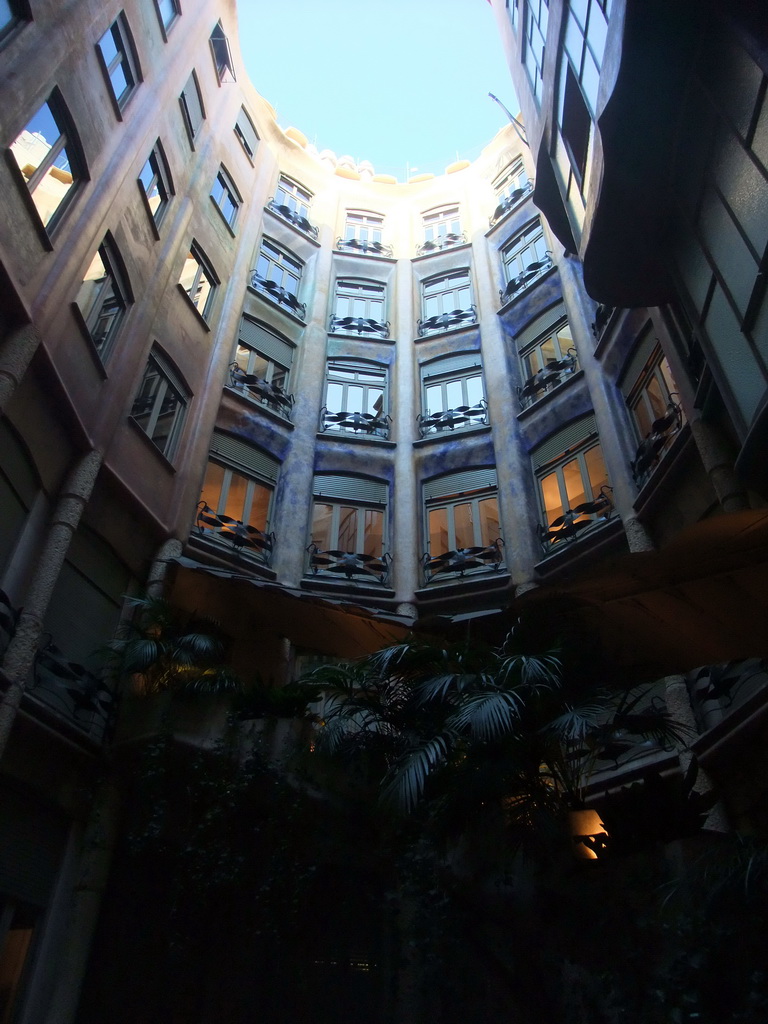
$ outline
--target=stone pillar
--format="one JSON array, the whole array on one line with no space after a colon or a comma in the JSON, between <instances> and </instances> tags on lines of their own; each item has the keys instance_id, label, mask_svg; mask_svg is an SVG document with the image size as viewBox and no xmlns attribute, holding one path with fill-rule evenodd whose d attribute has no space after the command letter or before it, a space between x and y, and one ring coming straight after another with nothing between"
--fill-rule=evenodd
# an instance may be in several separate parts
<instances>
[{"instance_id":1,"label":"stone pillar","mask_svg":"<svg viewBox=\"0 0 768 1024\"><path fill-rule=\"evenodd\" d=\"M392 372L390 407L393 415L393 438L398 442L394 455L394 484L390 520L390 533L394 537L392 583L395 589L399 613L416 617L417 609L414 600L415 591L421 586L420 567L420 547L421 495L416 484L413 443L418 437L416 426L420 403L419 389L417 385L412 342L417 316L414 310L412 268L410 260L400 259L397 264L395 293L398 299L393 318L394 336L397 340L396 360Z\"/></svg>"},{"instance_id":2,"label":"stone pillar","mask_svg":"<svg viewBox=\"0 0 768 1024\"><path fill-rule=\"evenodd\" d=\"M159 548L153 560L148 574L146 588L146 596L152 598L163 598L164 587L168 569L168 563L173 559L181 555L183 548L182 542L175 538L168 538Z\"/></svg>"},{"instance_id":3,"label":"stone pillar","mask_svg":"<svg viewBox=\"0 0 768 1024\"><path fill-rule=\"evenodd\" d=\"M0 414L3 413L25 373L41 341L40 335L33 324L28 323L11 331L0 347Z\"/></svg>"},{"instance_id":4,"label":"stone pillar","mask_svg":"<svg viewBox=\"0 0 768 1024\"><path fill-rule=\"evenodd\" d=\"M744 488L734 472L734 459L726 440L718 427L702 419L699 414L690 419L690 426L702 463L724 512L734 512L749 508L749 503Z\"/></svg>"},{"instance_id":5,"label":"stone pillar","mask_svg":"<svg viewBox=\"0 0 768 1024\"><path fill-rule=\"evenodd\" d=\"M0 758L3 753L34 662L43 628L44 617L73 535L78 527L84 508L92 492L103 458L101 451L92 450L79 459L70 472L59 495L17 625L15 634L6 652L1 666L10 683L0 706Z\"/></svg>"}]
</instances>

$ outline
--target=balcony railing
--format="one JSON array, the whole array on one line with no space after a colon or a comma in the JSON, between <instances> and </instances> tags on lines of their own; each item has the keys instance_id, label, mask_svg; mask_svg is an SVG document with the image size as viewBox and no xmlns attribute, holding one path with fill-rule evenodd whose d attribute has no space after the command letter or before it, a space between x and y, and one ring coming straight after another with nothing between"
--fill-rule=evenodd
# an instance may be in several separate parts
<instances>
[{"instance_id":1,"label":"balcony railing","mask_svg":"<svg viewBox=\"0 0 768 1024\"><path fill-rule=\"evenodd\" d=\"M510 280L505 289L499 289L500 303L503 305L552 267L552 260L551 255L548 251L543 258L528 264L522 272Z\"/></svg>"},{"instance_id":2,"label":"balcony railing","mask_svg":"<svg viewBox=\"0 0 768 1024\"><path fill-rule=\"evenodd\" d=\"M579 369L575 349L568 349L567 355L559 360L552 359L548 360L545 366L527 379L524 385L518 388L518 393L522 409L528 408L540 399L545 394L553 390L576 372Z\"/></svg>"},{"instance_id":3,"label":"balcony railing","mask_svg":"<svg viewBox=\"0 0 768 1024\"><path fill-rule=\"evenodd\" d=\"M313 575L320 573L330 573L344 575L350 581L355 577L362 577L370 581L372 579L383 585L387 584L392 557L387 553L380 557L367 554L337 550L322 550L313 543L308 546L310 568Z\"/></svg>"},{"instance_id":4,"label":"balcony railing","mask_svg":"<svg viewBox=\"0 0 768 1024\"><path fill-rule=\"evenodd\" d=\"M336 248L339 251L351 250L365 255L372 254L391 258L393 254L393 248L380 242L365 240L361 240L354 237L346 239L340 237L337 241Z\"/></svg>"},{"instance_id":5,"label":"balcony railing","mask_svg":"<svg viewBox=\"0 0 768 1024\"><path fill-rule=\"evenodd\" d=\"M230 365L230 387L240 391L284 416L289 419L291 410L295 400L293 395L286 392L278 385L267 381L253 374L247 374L240 366L235 362Z\"/></svg>"},{"instance_id":6,"label":"balcony railing","mask_svg":"<svg viewBox=\"0 0 768 1024\"><path fill-rule=\"evenodd\" d=\"M259 291L265 292L273 301L286 306L303 320L306 316L306 304L299 301L294 294L273 281L263 278L254 270L251 274L251 287Z\"/></svg>"},{"instance_id":7,"label":"balcony railing","mask_svg":"<svg viewBox=\"0 0 768 1024\"><path fill-rule=\"evenodd\" d=\"M561 541L572 542L579 538L584 530L600 522L607 522L613 511L613 502L608 492L613 490L607 485L602 485L599 493L592 501L581 503L573 508L569 509L546 526L537 525L537 532L545 554L556 544Z\"/></svg>"},{"instance_id":8,"label":"balcony railing","mask_svg":"<svg viewBox=\"0 0 768 1024\"><path fill-rule=\"evenodd\" d=\"M386 439L389 434L389 425L392 417L356 411L330 411L326 406L321 411L321 431L336 431L351 432L357 434L361 433Z\"/></svg>"},{"instance_id":9,"label":"balcony railing","mask_svg":"<svg viewBox=\"0 0 768 1024\"><path fill-rule=\"evenodd\" d=\"M417 256L421 256L447 248L467 243L468 240L465 232L460 232L443 234L432 240L426 241L417 246L416 250Z\"/></svg>"},{"instance_id":10,"label":"balcony railing","mask_svg":"<svg viewBox=\"0 0 768 1024\"><path fill-rule=\"evenodd\" d=\"M36 699L95 741L101 742L111 734L117 716L117 701L114 693L104 680L81 665L68 660L61 650L49 641L36 655L34 666L34 680L28 692Z\"/></svg>"},{"instance_id":11,"label":"balcony railing","mask_svg":"<svg viewBox=\"0 0 768 1024\"><path fill-rule=\"evenodd\" d=\"M640 489L647 481L666 450L670 445L673 437L682 427L682 412L680 406L672 400L671 395L665 414L654 421L649 432L637 449L634 460L630 461L630 465L635 483Z\"/></svg>"},{"instance_id":12,"label":"balcony railing","mask_svg":"<svg viewBox=\"0 0 768 1024\"><path fill-rule=\"evenodd\" d=\"M432 434L474 426L488 425L488 416L487 403L484 399L478 404L471 406L463 406L418 416L418 428L422 437Z\"/></svg>"},{"instance_id":13,"label":"balcony railing","mask_svg":"<svg viewBox=\"0 0 768 1024\"><path fill-rule=\"evenodd\" d=\"M276 537L273 532L267 533L224 514L218 513L202 500L198 506L196 525L199 536L213 535L216 539L231 543L233 550L238 554L245 551L257 557L267 565L270 561Z\"/></svg>"},{"instance_id":14,"label":"balcony railing","mask_svg":"<svg viewBox=\"0 0 768 1024\"><path fill-rule=\"evenodd\" d=\"M316 239L318 236L318 228L312 224L307 218L293 210L288 206L276 203L273 197L266 202L266 207L296 227L301 231Z\"/></svg>"},{"instance_id":15,"label":"balcony railing","mask_svg":"<svg viewBox=\"0 0 768 1024\"><path fill-rule=\"evenodd\" d=\"M528 181L525 185L520 188L514 190L508 195L503 198L489 219L489 227L493 227L513 208L527 195L532 192L534 185L534 181Z\"/></svg>"},{"instance_id":16,"label":"balcony railing","mask_svg":"<svg viewBox=\"0 0 768 1024\"><path fill-rule=\"evenodd\" d=\"M457 309L450 312L439 314L417 322L417 332L420 337L430 333L438 333L456 327L476 323L476 307L472 305L466 310Z\"/></svg>"},{"instance_id":17,"label":"balcony railing","mask_svg":"<svg viewBox=\"0 0 768 1024\"><path fill-rule=\"evenodd\" d=\"M497 572L502 561L502 553L503 541L498 537L493 543L487 546L468 547L433 556L426 552L422 557L425 579L427 584L436 578L451 575L462 577L467 571L479 569L490 569Z\"/></svg>"},{"instance_id":18,"label":"balcony railing","mask_svg":"<svg viewBox=\"0 0 768 1024\"><path fill-rule=\"evenodd\" d=\"M390 331L390 322L380 322L375 319L349 316L345 317L338 317L334 314L330 314L329 333L352 333L374 335L388 340Z\"/></svg>"},{"instance_id":19,"label":"balcony railing","mask_svg":"<svg viewBox=\"0 0 768 1024\"><path fill-rule=\"evenodd\" d=\"M614 311L615 307L602 303L597 306L595 313L595 318L591 326L596 341L599 341Z\"/></svg>"}]
</instances>

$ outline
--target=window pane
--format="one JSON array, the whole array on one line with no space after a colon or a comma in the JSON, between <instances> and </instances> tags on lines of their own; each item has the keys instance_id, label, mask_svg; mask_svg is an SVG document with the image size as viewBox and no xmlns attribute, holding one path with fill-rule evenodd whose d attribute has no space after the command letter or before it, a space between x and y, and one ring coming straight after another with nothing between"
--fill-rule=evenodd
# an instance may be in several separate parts
<instances>
[{"instance_id":1,"label":"window pane","mask_svg":"<svg viewBox=\"0 0 768 1024\"><path fill-rule=\"evenodd\" d=\"M249 481L245 478L229 470L230 478L228 492L225 505L222 511L227 515L236 520L244 521L244 514L246 498L246 492Z\"/></svg>"},{"instance_id":2,"label":"window pane","mask_svg":"<svg viewBox=\"0 0 768 1024\"><path fill-rule=\"evenodd\" d=\"M197 261L191 252L185 260L182 270L179 282L186 291L191 294L195 281L195 277L199 266Z\"/></svg>"},{"instance_id":3,"label":"window pane","mask_svg":"<svg viewBox=\"0 0 768 1024\"><path fill-rule=\"evenodd\" d=\"M552 472L541 480L542 497L545 510L545 520L549 525L557 518L563 515L564 511L561 498L557 474Z\"/></svg>"},{"instance_id":4,"label":"window pane","mask_svg":"<svg viewBox=\"0 0 768 1024\"><path fill-rule=\"evenodd\" d=\"M482 401L484 397L482 377L478 376L469 378L466 383L467 387L467 403L471 406L477 405Z\"/></svg>"},{"instance_id":5,"label":"window pane","mask_svg":"<svg viewBox=\"0 0 768 1024\"><path fill-rule=\"evenodd\" d=\"M339 511L339 524L338 549L347 552L356 552L358 543L357 532L357 517L358 509L349 507L341 507Z\"/></svg>"},{"instance_id":6,"label":"window pane","mask_svg":"<svg viewBox=\"0 0 768 1024\"><path fill-rule=\"evenodd\" d=\"M219 506L221 496L225 470L223 466L213 462L209 462L206 470L206 474L202 489L201 498L211 508L216 511L224 511Z\"/></svg>"},{"instance_id":7,"label":"window pane","mask_svg":"<svg viewBox=\"0 0 768 1024\"><path fill-rule=\"evenodd\" d=\"M596 445L585 453L585 458L591 491L591 497L595 498L600 491L600 488L608 483L607 474L600 445Z\"/></svg>"},{"instance_id":8,"label":"window pane","mask_svg":"<svg viewBox=\"0 0 768 1024\"><path fill-rule=\"evenodd\" d=\"M334 412L345 411L343 403L343 389L342 385L333 382L329 382L327 389L326 405L329 410Z\"/></svg>"},{"instance_id":9,"label":"window pane","mask_svg":"<svg viewBox=\"0 0 768 1024\"><path fill-rule=\"evenodd\" d=\"M478 503L479 525L480 536L479 541L483 546L488 546L498 539L500 533L499 524L498 501L496 497L481 499Z\"/></svg>"},{"instance_id":10,"label":"window pane","mask_svg":"<svg viewBox=\"0 0 768 1024\"><path fill-rule=\"evenodd\" d=\"M313 516L311 532L312 539L315 545L321 550L328 550L332 548L331 537L333 508L332 505L316 503L313 509Z\"/></svg>"},{"instance_id":11,"label":"window pane","mask_svg":"<svg viewBox=\"0 0 768 1024\"><path fill-rule=\"evenodd\" d=\"M250 510L247 520L248 524L262 531L266 531L268 519L269 507L272 492L270 488L259 482L253 482L253 493Z\"/></svg>"},{"instance_id":12,"label":"window pane","mask_svg":"<svg viewBox=\"0 0 768 1024\"><path fill-rule=\"evenodd\" d=\"M11 151L19 168L29 187L37 211L44 225L49 223L74 183L64 137L49 105L45 103L30 121L11 146Z\"/></svg>"},{"instance_id":13,"label":"window pane","mask_svg":"<svg viewBox=\"0 0 768 1024\"><path fill-rule=\"evenodd\" d=\"M450 409L454 409L464 404L463 399L462 385L460 380L447 382L445 386L446 398L446 408Z\"/></svg>"},{"instance_id":14,"label":"window pane","mask_svg":"<svg viewBox=\"0 0 768 1024\"><path fill-rule=\"evenodd\" d=\"M433 557L445 553L450 550L448 543L448 534L447 509L443 508L431 509L428 513L429 547L430 553Z\"/></svg>"},{"instance_id":15,"label":"window pane","mask_svg":"<svg viewBox=\"0 0 768 1024\"><path fill-rule=\"evenodd\" d=\"M475 546L475 541L473 525L472 508L471 503L464 503L454 506L454 518L455 548L458 549Z\"/></svg>"},{"instance_id":16,"label":"window pane","mask_svg":"<svg viewBox=\"0 0 768 1024\"><path fill-rule=\"evenodd\" d=\"M662 389L661 383L656 375L649 380L647 388L647 395L653 414L653 418L657 419L661 417L665 414L667 405L667 398Z\"/></svg>"},{"instance_id":17,"label":"window pane","mask_svg":"<svg viewBox=\"0 0 768 1024\"><path fill-rule=\"evenodd\" d=\"M362 553L379 558L383 555L383 520L384 518L382 510L364 510L364 528L363 549Z\"/></svg>"},{"instance_id":18,"label":"window pane","mask_svg":"<svg viewBox=\"0 0 768 1024\"><path fill-rule=\"evenodd\" d=\"M131 414L148 434L149 432L149 424L157 397L164 384L164 379L155 365L151 363L148 367L141 386L133 405Z\"/></svg>"},{"instance_id":19,"label":"window pane","mask_svg":"<svg viewBox=\"0 0 768 1024\"><path fill-rule=\"evenodd\" d=\"M179 397L168 383L163 397L155 427L150 436L164 454L170 448L173 441L173 432L182 403Z\"/></svg>"},{"instance_id":20,"label":"window pane","mask_svg":"<svg viewBox=\"0 0 768 1024\"><path fill-rule=\"evenodd\" d=\"M562 468L562 472L568 498L569 507L572 509L576 506L585 502L587 498L584 481L582 477L581 469L578 459L573 459L565 464Z\"/></svg>"}]
</instances>

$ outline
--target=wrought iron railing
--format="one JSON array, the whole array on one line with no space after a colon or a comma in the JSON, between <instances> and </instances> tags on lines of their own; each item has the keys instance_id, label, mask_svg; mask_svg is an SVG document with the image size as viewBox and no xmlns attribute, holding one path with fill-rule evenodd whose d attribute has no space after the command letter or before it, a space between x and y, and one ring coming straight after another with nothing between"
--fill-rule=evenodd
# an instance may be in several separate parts
<instances>
[{"instance_id":1,"label":"wrought iron railing","mask_svg":"<svg viewBox=\"0 0 768 1024\"><path fill-rule=\"evenodd\" d=\"M566 356L558 360L552 359L548 360L545 366L527 379L524 385L518 388L518 393L522 409L527 408L535 403L545 394L550 392L574 374L579 368L575 349L570 348Z\"/></svg>"},{"instance_id":2,"label":"wrought iron railing","mask_svg":"<svg viewBox=\"0 0 768 1024\"><path fill-rule=\"evenodd\" d=\"M306 304L300 302L294 294L273 281L263 278L254 270L251 274L251 288L264 292L278 304L286 306L303 320L306 316Z\"/></svg>"},{"instance_id":3,"label":"wrought iron railing","mask_svg":"<svg viewBox=\"0 0 768 1024\"><path fill-rule=\"evenodd\" d=\"M115 694L103 679L79 664L68 660L63 652L52 643L48 643L37 652L34 665L33 682L28 692L64 719L94 740L100 742L109 737L117 717L117 702Z\"/></svg>"},{"instance_id":4,"label":"wrought iron railing","mask_svg":"<svg viewBox=\"0 0 768 1024\"><path fill-rule=\"evenodd\" d=\"M340 251L351 250L365 255L372 254L391 258L393 254L393 250L391 246L376 241L362 240L353 237L345 239L340 237L337 241L336 245L336 249Z\"/></svg>"},{"instance_id":5,"label":"wrought iron railing","mask_svg":"<svg viewBox=\"0 0 768 1024\"><path fill-rule=\"evenodd\" d=\"M492 215L489 219L489 227L493 227L512 209L526 196L532 192L535 183L531 180L521 187L514 190L502 199Z\"/></svg>"},{"instance_id":6,"label":"wrought iron railing","mask_svg":"<svg viewBox=\"0 0 768 1024\"><path fill-rule=\"evenodd\" d=\"M682 428L682 412L680 406L670 397L665 414L654 421L649 432L637 448L634 460L629 461L635 483L639 487L644 486L677 432Z\"/></svg>"},{"instance_id":7,"label":"wrought iron railing","mask_svg":"<svg viewBox=\"0 0 768 1024\"><path fill-rule=\"evenodd\" d=\"M502 552L503 542L501 538L497 538L494 542L486 546L474 546L450 551L437 555L426 553L422 556L422 562L425 578L427 584L436 578L451 575L463 577L465 573L471 570L489 569L497 572L502 561Z\"/></svg>"},{"instance_id":8,"label":"wrought iron railing","mask_svg":"<svg viewBox=\"0 0 768 1024\"><path fill-rule=\"evenodd\" d=\"M760 690L768 692L768 661L757 657L700 667L686 677L692 706L699 730L703 732L729 715L732 709L740 707L748 700L753 700Z\"/></svg>"},{"instance_id":9,"label":"wrought iron railing","mask_svg":"<svg viewBox=\"0 0 768 1024\"><path fill-rule=\"evenodd\" d=\"M432 434L473 426L488 425L487 401L484 399L472 406L463 406L418 416L418 428L422 437Z\"/></svg>"},{"instance_id":10,"label":"wrought iron railing","mask_svg":"<svg viewBox=\"0 0 768 1024\"><path fill-rule=\"evenodd\" d=\"M321 431L340 431L356 433L362 433L372 436L387 438L389 433L390 416L356 411L331 411L326 406L321 411Z\"/></svg>"},{"instance_id":11,"label":"wrought iron railing","mask_svg":"<svg viewBox=\"0 0 768 1024\"><path fill-rule=\"evenodd\" d=\"M230 366L230 386L278 412L286 418L290 418L291 409L295 401L294 396L288 393L278 385L267 381L253 374L247 373L234 361Z\"/></svg>"},{"instance_id":12,"label":"wrought iron railing","mask_svg":"<svg viewBox=\"0 0 768 1024\"><path fill-rule=\"evenodd\" d=\"M205 501L201 501L198 506L196 525L199 536L213 536L218 540L230 543L234 551L239 554L245 551L269 565L276 538L274 532L268 533L212 509Z\"/></svg>"},{"instance_id":13,"label":"wrought iron railing","mask_svg":"<svg viewBox=\"0 0 768 1024\"><path fill-rule=\"evenodd\" d=\"M505 288L499 290L500 303L503 305L553 266L551 253L547 252L543 258L528 264L522 272L510 280Z\"/></svg>"},{"instance_id":14,"label":"wrought iron railing","mask_svg":"<svg viewBox=\"0 0 768 1024\"><path fill-rule=\"evenodd\" d=\"M323 550L313 543L307 547L310 569L313 575L329 573L343 575L350 581L355 577L362 577L370 581L372 579L383 585L387 584L392 558L387 552L380 557L363 553L338 550Z\"/></svg>"},{"instance_id":15,"label":"wrought iron railing","mask_svg":"<svg viewBox=\"0 0 768 1024\"><path fill-rule=\"evenodd\" d=\"M595 318L591 326L596 341L599 341L616 307L601 303L597 306L595 313Z\"/></svg>"},{"instance_id":16,"label":"wrought iron railing","mask_svg":"<svg viewBox=\"0 0 768 1024\"><path fill-rule=\"evenodd\" d=\"M420 337L430 333L436 333L460 326L476 323L476 307L472 305L467 309L458 309L417 321L417 332Z\"/></svg>"},{"instance_id":17,"label":"wrought iron railing","mask_svg":"<svg viewBox=\"0 0 768 1024\"><path fill-rule=\"evenodd\" d=\"M430 253L440 251L444 249L466 243L467 239L466 232L461 232L449 233L443 234L432 240L425 241L416 247L417 256L421 256Z\"/></svg>"},{"instance_id":18,"label":"wrought iron railing","mask_svg":"<svg viewBox=\"0 0 768 1024\"><path fill-rule=\"evenodd\" d=\"M312 224L307 218L285 205L277 203L274 198L270 198L266 203L266 207L305 233L316 239L318 236L318 228Z\"/></svg>"},{"instance_id":19,"label":"wrought iron railing","mask_svg":"<svg viewBox=\"0 0 768 1024\"><path fill-rule=\"evenodd\" d=\"M560 541L572 542L579 538L587 528L595 526L599 522L607 522L613 511L613 502L608 492L613 490L607 485L602 485L599 493L592 501L581 503L571 509L566 509L563 514L545 526L538 524L536 529L545 554Z\"/></svg>"},{"instance_id":20,"label":"wrought iron railing","mask_svg":"<svg viewBox=\"0 0 768 1024\"><path fill-rule=\"evenodd\" d=\"M349 316L345 317L338 317L334 314L330 314L329 333L351 333L371 335L376 335L384 339L389 338L390 328L390 322L380 322L375 319Z\"/></svg>"}]
</instances>

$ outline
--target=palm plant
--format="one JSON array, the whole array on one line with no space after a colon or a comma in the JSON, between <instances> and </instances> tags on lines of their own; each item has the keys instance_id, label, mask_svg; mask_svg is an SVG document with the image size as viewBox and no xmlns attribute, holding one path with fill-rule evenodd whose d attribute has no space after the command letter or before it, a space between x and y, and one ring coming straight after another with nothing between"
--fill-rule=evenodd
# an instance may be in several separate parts
<instances>
[{"instance_id":1,"label":"palm plant","mask_svg":"<svg viewBox=\"0 0 768 1024\"><path fill-rule=\"evenodd\" d=\"M135 610L135 616L122 627L105 652L107 673L118 680L129 680L137 693L147 695L168 692L179 694L221 694L240 690L240 682L226 663L226 643L220 627L212 620L193 617L184 620L163 598L145 597L128 599Z\"/></svg>"}]
</instances>

